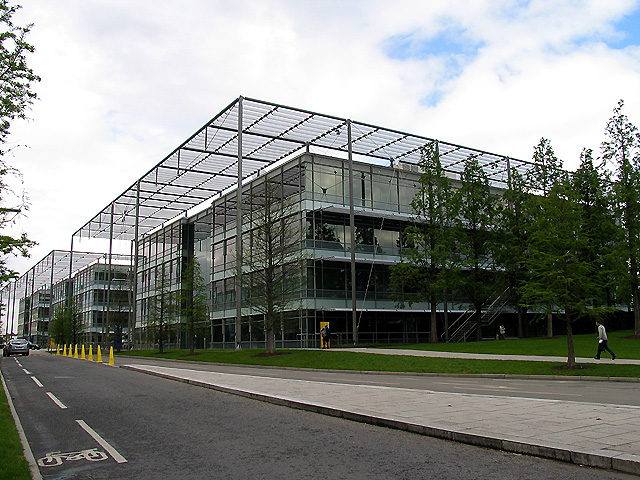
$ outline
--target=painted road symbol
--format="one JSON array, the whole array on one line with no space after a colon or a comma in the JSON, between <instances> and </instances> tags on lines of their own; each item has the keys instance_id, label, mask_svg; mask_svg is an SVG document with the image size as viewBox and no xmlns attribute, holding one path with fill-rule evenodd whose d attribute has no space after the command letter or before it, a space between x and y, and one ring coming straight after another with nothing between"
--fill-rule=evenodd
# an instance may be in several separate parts
<instances>
[{"instance_id":1,"label":"painted road symbol","mask_svg":"<svg viewBox=\"0 0 640 480\"><path fill-rule=\"evenodd\" d=\"M105 460L109 457L104 452L97 450L97 448L90 449L76 452L63 453L59 452L51 452L46 454L46 456L38 460L38 465L44 467L48 467L61 465L65 461L75 461L84 459L92 462Z\"/></svg>"}]
</instances>

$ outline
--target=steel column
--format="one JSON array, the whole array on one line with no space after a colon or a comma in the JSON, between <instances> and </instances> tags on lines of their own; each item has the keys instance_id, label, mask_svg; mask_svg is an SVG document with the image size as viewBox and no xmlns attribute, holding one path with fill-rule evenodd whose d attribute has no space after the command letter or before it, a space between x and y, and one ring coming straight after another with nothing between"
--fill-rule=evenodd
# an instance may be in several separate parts
<instances>
[{"instance_id":1,"label":"steel column","mask_svg":"<svg viewBox=\"0 0 640 480\"><path fill-rule=\"evenodd\" d=\"M49 294L50 292L49 309L49 326L53 318L53 312L54 314L53 305L53 291L54 275L55 253L55 249L51 253L51 268L50 285ZM49 347L51 343L51 338L49 334Z\"/></svg>"},{"instance_id":2,"label":"steel column","mask_svg":"<svg viewBox=\"0 0 640 480\"><path fill-rule=\"evenodd\" d=\"M108 277L107 282L106 309L106 318L107 330L109 326L110 302L111 283L112 271L112 257L113 235L113 231L114 203L111 204L110 219L110 228L108 260L108 269L107 273ZM104 334L105 330L103 321L103 342L104 340ZM115 334L114 336L114 343L115 341ZM104 302L104 296L103 299Z\"/></svg>"},{"instance_id":3,"label":"steel column","mask_svg":"<svg viewBox=\"0 0 640 480\"><path fill-rule=\"evenodd\" d=\"M137 280L139 261L139 218L140 196L140 181L137 182L136 196L135 219L134 242L135 249L134 254L134 262L132 275L133 281L133 303L132 307L133 327L133 333L129 324L129 345L134 338L135 329L137 321Z\"/></svg>"},{"instance_id":4,"label":"steel column","mask_svg":"<svg viewBox=\"0 0 640 480\"><path fill-rule=\"evenodd\" d=\"M242 289L242 216L242 161L243 157L242 142L243 116L243 97L239 97L238 102L238 129L237 133L238 141L238 162L237 185L236 232L236 283L235 287L236 295L236 310L235 333L235 348L240 350L242 339L241 329L242 309L241 301Z\"/></svg>"},{"instance_id":5,"label":"steel column","mask_svg":"<svg viewBox=\"0 0 640 480\"><path fill-rule=\"evenodd\" d=\"M351 121L347 119L348 151L348 163L349 185L349 215L351 238L350 246L351 254L350 258L351 274L351 289L352 311L352 320L353 344L357 345L358 341L357 322L356 282L355 243L354 196L353 161L352 148L352 138Z\"/></svg>"}]
</instances>

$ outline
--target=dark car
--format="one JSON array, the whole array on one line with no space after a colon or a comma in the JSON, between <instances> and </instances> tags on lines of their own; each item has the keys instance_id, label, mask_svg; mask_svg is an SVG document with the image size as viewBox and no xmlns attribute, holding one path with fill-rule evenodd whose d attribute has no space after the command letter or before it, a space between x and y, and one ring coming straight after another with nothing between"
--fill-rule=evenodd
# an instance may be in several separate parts
<instances>
[{"instance_id":1,"label":"dark car","mask_svg":"<svg viewBox=\"0 0 640 480\"><path fill-rule=\"evenodd\" d=\"M41 346L35 343L28 341L28 348L31 349L36 350L40 350L41 348Z\"/></svg>"},{"instance_id":2,"label":"dark car","mask_svg":"<svg viewBox=\"0 0 640 480\"><path fill-rule=\"evenodd\" d=\"M22 339L11 339L5 346L3 350L3 356L17 355L19 354L28 356L30 352L29 351L29 341Z\"/></svg>"}]
</instances>

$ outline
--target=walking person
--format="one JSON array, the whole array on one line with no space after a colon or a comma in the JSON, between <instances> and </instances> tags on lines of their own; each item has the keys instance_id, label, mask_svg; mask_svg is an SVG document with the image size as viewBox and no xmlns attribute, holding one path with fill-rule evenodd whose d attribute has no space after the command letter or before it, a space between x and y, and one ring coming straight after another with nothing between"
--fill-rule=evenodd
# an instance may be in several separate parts
<instances>
[{"instance_id":1,"label":"walking person","mask_svg":"<svg viewBox=\"0 0 640 480\"><path fill-rule=\"evenodd\" d=\"M604 325L603 325L597 321L595 322L598 329L598 347L596 356L593 358L600 359L601 353L605 350L611 354L613 360L615 360L617 356L608 346L608 339Z\"/></svg>"},{"instance_id":2,"label":"walking person","mask_svg":"<svg viewBox=\"0 0 640 480\"><path fill-rule=\"evenodd\" d=\"M505 336L506 330L503 324L501 324L499 328L499 339L501 340L505 340Z\"/></svg>"},{"instance_id":3,"label":"walking person","mask_svg":"<svg viewBox=\"0 0 640 480\"><path fill-rule=\"evenodd\" d=\"M330 341L331 335L328 323L326 324L325 324L321 331L321 337L322 349L328 349L330 346Z\"/></svg>"}]
</instances>

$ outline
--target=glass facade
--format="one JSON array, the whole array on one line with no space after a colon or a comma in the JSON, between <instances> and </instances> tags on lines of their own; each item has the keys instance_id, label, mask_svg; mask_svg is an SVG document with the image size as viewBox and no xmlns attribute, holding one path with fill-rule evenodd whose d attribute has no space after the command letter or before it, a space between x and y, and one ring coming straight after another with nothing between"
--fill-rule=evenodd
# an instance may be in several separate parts
<instances>
[{"instance_id":1,"label":"glass facade","mask_svg":"<svg viewBox=\"0 0 640 480\"><path fill-rule=\"evenodd\" d=\"M348 168L343 159L308 153L297 157L265 175L281 187L281 195L294 203L301 234L289 241L305 260L301 272L302 282L298 290L296 307L286 313L295 320L285 323L277 336L277 346L316 346L321 321L329 321L338 341L347 342L353 338L351 254L352 230L350 226ZM356 324L359 342L411 342L428 340L429 328L426 304L414 304L411 308L399 309L392 297L389 266L400 261L403 247L403 230L412 223L410 203L418 190L419 172L354 162L354 215ZM232 191L213 200L211 206L194 217L182 220L144 237L139 243L138 298L138 328L144 329L147 299L153 294L153 271L160 265L168 265L174 288L180 288L180 267L191 254L199 261L208 293L209 321L200 346L215 348L235 347L237 308L237 193ZM244 255L257 255L254 249L255 220L262 208L259 202L261 176L243 186L242 245ZM243 288L241 332L241 344L251 347L264 347L264 332L260 325L261 315L248 299L250 293ZM460 309L464 299L456 298L449 310Z\"/></svg>"}]
</instances>

